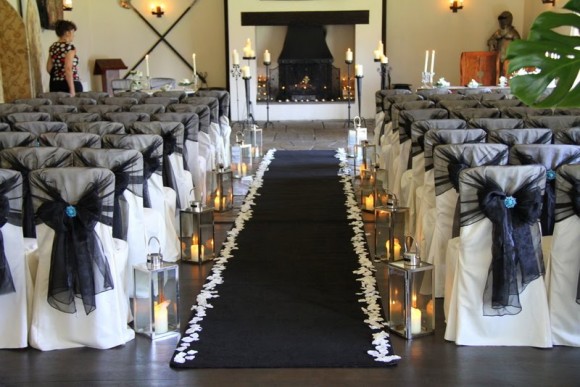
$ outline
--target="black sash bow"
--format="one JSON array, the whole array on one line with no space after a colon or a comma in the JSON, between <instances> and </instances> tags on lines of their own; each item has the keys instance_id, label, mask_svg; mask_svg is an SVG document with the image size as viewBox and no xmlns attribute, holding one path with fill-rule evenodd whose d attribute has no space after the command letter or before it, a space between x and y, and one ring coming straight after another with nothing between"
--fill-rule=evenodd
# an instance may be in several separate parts
<instances>
[{"instance_id":1,"label":"black sash bow","mask_svg":"<svg viewBox=\"0 0 580 387\"><path fill-rule=\"evenodd\" d=\"M85 313L89 314L96 309L95 295L99 293L113 289L114 285L110 269L99 239L94 229L101 213L102 201L99 197L96 186L89 189L75 206L66 202L61 198L52 196L53 201L44 202L37 210L37 216L55 232L52 249L48 290L48 303L57 310L67 313L76 313L75 295L82 297Z\"/></svg>"},{"instance_id":2,"label":"black sash bow","mask_svg":"<svg viewBox=\"0 0 580 387\"><path fill-rule=\"evenodd\" d=\"M145 208L152 208L151 200L148 188L148 180L154 173L160 169L161 165L161 157L153 155L160 144L154 143L142 152L143 158L143 166L144 171L143 184L143 203Z\"/></svg>"},{"instance_id":3,"label":"black sash bow","mask_svg":"<svg viewBox=\"0 0 580 387\"><path fill-rule=\"evenodd\" d=\"M491 287L491 315L516 314L521 311L521 305L519 301L519 294L525 287L529 283L540 276L544 270L542 260L537 258L531 227L539 218L542 207L541 191L537 188L531 189L523 188L509 197L499 186L491 182L478 193L480 209L492 221L492 254L491 277L486 285L486 292ZM484 311L489 305L484 294Z\"/></svg>"}]
</instances>

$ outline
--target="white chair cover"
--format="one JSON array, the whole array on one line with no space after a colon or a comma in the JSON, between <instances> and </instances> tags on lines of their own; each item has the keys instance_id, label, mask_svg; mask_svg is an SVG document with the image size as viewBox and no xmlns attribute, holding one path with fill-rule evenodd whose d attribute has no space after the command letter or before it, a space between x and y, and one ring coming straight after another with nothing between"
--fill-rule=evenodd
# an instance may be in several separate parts
<instances>
[{"instance_id":1,"label":"white chair cover","mask_svg":"<svg viewBox=\"0 0 580 387\"><path fill-rule=\"evenodd\" d=\"M550 264L549 299L553 345L580 346L580 289L579 285L580 271L580 261L577 247L580 236L580 165L565 165L558 169L556 180L556 222L553 235Z\"/></svg>"},{"instance_id":2,"label":"white chair cover","mask_svg":"<svg viewBox=\"0 0 580 387\"><path fill-rule=\"evenodd\" d=\"M223 158L223 165L231 165L231 156L230 152L231 146L230 140L232 129L230 125L229 118L230 95L228 91L224 90L200 90L197 95L204 96L208 96L217 98L219 102L219 119L220 133L223 143L224 151Z\"/></svg>"},{"instance_id":3,"label":"white chair cover","mask_svg":"<svg viewBox=\"0 0 580 387\"><path fill-rule=\"evenodd\" d=\"M552 343L546 289L542 275L540 238L537 221L545 179L545 167L536 166L490 166L467 169L460 174L459 182L461 203L460 253L457 262L445 335L445 339L454 341L459 345L495 345L551 347ZM504 280L500 279L500 273L506 273ZM499 248L503 240L506 249ZM523 278L517 273L527 273ZM488 216L493 218L496 226Z\"/></svg>"},{"instance_id":4,"label":"white chair cover","mask_svg":"<svg viewBox=\"0 0 580 387\"><path fill-rule=\"evenodd\" d=\"M2 333L0 337L0 348L24 348L28 346L29 307L28 298L33 291L25 255L21 221L22 209L22 177L19 172L0 169L0 200L3 204L0 213L1 226L0 233L0 308L3 312L0 316L0 329Z\"/></svg>"},{"instance_id":5,"label":"white chair cover","mask_svg":"<svg viewBox=\"0 0 580 387\"><path fill-rule=\"evenodd\" d=\"M126 256L117 254L112 235L112 215L109 209L113 206L114 175L109 170L94 168L48 168L32 172L30 178L35 210L39 218L37 227L39 264L36 277L30 333L30 345L41 350L51 350L86 346L102 349L110 348L121 345L134 338L134 333L127 325L128 302L123 286L122 269L126 264ZM71 242L79 242L80 237L93 248L73 250L67 248ZM66 262L75 262L76 272L66 273ZM94 221L85 223L85 227L80 226L81 220L90 218ZM75 238L65 236L74 230Z\"/></svg>"},{"instance_id":6,"label":"white chair cover","mask_svg":"<svg viewBox=\"0 0 580 387\"><path fill-rule=\"evenodd\" d=\"M101 138L99 135L88 133L78 133L74 132L68 133L44 133L40 135L40 143L42 146L57 147L73 150L80 148L101 148Z\"/></svg>"}]
</instances>

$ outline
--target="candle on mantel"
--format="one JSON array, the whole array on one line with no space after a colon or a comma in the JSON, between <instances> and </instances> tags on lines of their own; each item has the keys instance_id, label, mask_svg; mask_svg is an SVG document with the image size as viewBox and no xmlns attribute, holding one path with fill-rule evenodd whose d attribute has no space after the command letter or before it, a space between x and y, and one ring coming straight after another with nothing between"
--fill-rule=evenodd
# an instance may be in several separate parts
<instances>
[{"instance_id":1,"label":"candle on mantel","mask_svg":"<svg viewBox=\"0 0 580 387\"><path fill-rule=\"evenodd\" d=\"M351 63L352 63L353 59L353 53L351 49L349 47L346 52L346 54L345 58L346 62Z\"/></svg>"},{"instance_id":2,"label":"candle on mantel","mask_svg":"<svg viewBox=\"0 0 580 387\"><path fill-rule=\"evenodd\" d=\"M428 50L426 50L425 55L424 69L424 73L426 73L428 69L428 66L429 54Z\"/></svg>"},{"instance_id":3,"label":"candle on mantel","mask_svg":"<svg viewBox=\"0 0 580 387\"><path fill-rule=\"evenodd\" d=\"M394 252L394 260L398 260L400 259L401 247L400 243L398 239L399 238L395 238L393 243L394 247L393 254ZM391 241L387 240L385 246L387 254L387 257L391 258L390 257L390 242Z\"/></svg>"},{"instance_id":4,"label":"candle on mantel","mask_svg":"<svg viewBox=\"0 0 580 387\"><path fill-rule=\"evenodd\" d=\"M236 49L234 49L232 55L232 61L233 65L239 65L240 61L239 53L238 53Z\"/></svg>"},{"instance_id":5,"label":"candle on mantel","mask_svg":"<svg viewBox=\"0 0 580 387\"><path fill-rule=\"evenodd\" d=\"M164 333L168 331L168 312L167 308L170 303L169 299L160 303L155 303L154 310L155 317L154 318L154 325L155 333L158 334Z\"/></svg>"},{"instance_id":6,"label":"candle on mantel","mask_svg":"<svg viewBox=\"0 0 580 387\"><path fill-rule=\"evenodd\" d=\"M148 53L145 57L146 69L146 77L148 77L149 79L150 75L149 60L149 56Z\"/></svg>"},{"instance_id":7,"label":"candle on mantel","mask_svg":"<svg viewBox=\"0 0 580 387\"><path fill-rule=\"evenodd\" d=\"M242 69L242 78L248 79L251 78L250 67L248 66L243 66Z\"/></svg>"},{"instance_id":8,"label":"candle on mantel","mask_svg":"<svg viewBox=\"0 0 580 387\"><path fill-rule=\"evenodd\" d=\"M197 74L196 67L196 55L194 52L192 55L193 71L194 79L196 75Z\"/></svg>"},{"instance_id":9,"label":"candle on mantel","mask_svg":"<svg viewBox=\"0 0 580 387\"><path fill-rule=\"evenodd\" d=\"M271 55L269 51L267 50L266 49L263 56L263 60L264 64L270 64L271 62Z\"/></svg>"},{"instance_id":10,"label":"candle on mantel","mask_svg":"<svg viewBox=\"0 0 580 387\"><path fill-rule=\"evenodd\" d=\"M361 64L355 64L355 76L358 77L363 77L363 65Z\"/></svg>"},{"instance_id":11,"label":"candle on mantel","mask_svg":"<svg viewBox=\"0 0 580 387\"><path fill-rule=\"evenodd\" d=\"M252 51L251 42L250 38L248 38L244 47L243 50L244 57L248 58L252 57Z\"/></svg>"},{"instance_id":12,"label":"candle on mantel","mask_svg":"<svg viewBox=\"0 0 580 387\"><path fill-rule=\"evenodd\" d=\"M417 334L421 333L421 321L422 315L420 310L414 307L411 307L411 333L413 334Z\"/></svg>"}]
</instances>

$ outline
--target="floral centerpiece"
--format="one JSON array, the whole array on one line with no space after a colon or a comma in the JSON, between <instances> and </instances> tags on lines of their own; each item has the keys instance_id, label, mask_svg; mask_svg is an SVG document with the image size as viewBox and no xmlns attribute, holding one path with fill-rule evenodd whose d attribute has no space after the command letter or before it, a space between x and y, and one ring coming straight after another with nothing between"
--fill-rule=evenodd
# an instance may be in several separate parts
<instances>
[{"instance_id":1,"label":"floral centerpiece","mask_svg":"<svg viewBox=\"0 0 580 387\"><path fill-rule=\"evenodd\" d=\"M133 91L142 90L144 82L143 72L141 71L135 70L131 70L127 78L131 80L130 89Z\"/></svg>"},{"instance_id":2,"label":"floral centerpiece","mask_svg":"<svg viewBox=\"0 0 580 387\"><path fill-rule=\"evenodd\" d=\"M450 82L446 81L444 77L442 77L436 82L435 86L438 88L445 88L450 87Z\"/></svg>"}]
</instances>

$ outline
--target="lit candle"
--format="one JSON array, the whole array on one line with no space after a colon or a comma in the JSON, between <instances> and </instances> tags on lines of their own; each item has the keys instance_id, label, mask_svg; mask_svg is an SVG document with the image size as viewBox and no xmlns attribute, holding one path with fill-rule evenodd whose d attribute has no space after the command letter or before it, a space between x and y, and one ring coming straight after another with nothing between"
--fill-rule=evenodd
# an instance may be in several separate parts
<instances>
[{"instance_id":1,"label":"lit candle","mask_svg":"<svg viewBox=\"0 0 580 387\"><path fill-rule=\"evenodd\" d=\"M199 253L199 244L192 244L190 248L190 252L191 258L192 260L199 261L200 258Z\"/></svg>"},{"instance_id":2,"label":"lit candle","mask_svg":"<svg viewBox=\"0 0 580 387\"><path fill-rule=\"evenodd\" d=\"M270 64L271 62L271 55L268 50L265 50L263 58L263 62L266 64Z\"/></svg>"},{"instance_id":3,"label":"lit candle","mask_svg":"<svg viewBox=\"0 0 580 387\"><path fill-rule=\"evenodd\" d=\"M247 172L247 167L246 163L242 163L241 168L241 174L242 176L246 176Z\"/></svg>"},{"instance_id":4,"label":"lit candle","mask_svg":"<svg viewBox=\"0 0 580 387\"><path fill-rule=\"evenodd\" d=\"M233 65L239 65L240 61L239 54L235 49L233 50L232 59Z\"/></svg>"},{"instance_id":5,"label":"lit candle","mask_svg":"<svg viewBox=\"0 0 580 387\"><path fill-rule=\"evenodd\" d=\"M196 67L196 55L194 52L192 55L193 71L194 79L196 75L197 74Z\"/></svg>"},{"instance_id":6,"label":"lit candle","mask_svg":"<svg viewBox=\"0 0 580 387\"><path fill-rule=\"evenodd\" d=\"M384 55L382 55L380 59L380 62L383 64L388 64L388 57Z\"/></svg>"},{"instance_id":7,"label":"lit candle","mask_svg":"<svg viewBox=\"0 0 580 387\"><path fill-rule=\"evenodd\" d=\"M425 53L424 71L426 73L428 69L428 64L429 54L427 49Z\"/></svg>"},{"instance_id":8,"label":"lit candle","mask_svg":"<svg viewBox=\"0 0 580 387\"><path fill-rule=\"evenodd\" d=\"M435 50L432 50L431 57L431 65L430 72L433 73L434 73L435 54Z\"/></svg>"},{"instance_id":9,"label":"lit candle","mask_svg":"<svg viewBox=\"0 0 580 387\"><path fill-rule=\"evenodd\" d=\"M168 312L167 308L170 302L171 301L167 300L160 303L156 303L154 309L155 318L154 319L154 324L155 333L158 334L164 333L168 331Z\"/></svg>"},{"instance_id":10,"label":"lit candle","mask_svg":"<svg viewBox=\"0 0 580 387\"><path fill-rule=\"evenodd\" d=\"M355 76L360 77L364 76L363 75L363 65L361 64L355 64Z\"/></svg>"},{"instance_id":11,"label":"lit candle","mask_svg":"<svg viewBox=\"0 0 580 387\"><path fill-rule=\"evenodd\" d=\"M381 51L378 50L375 50L373 51L374 57L375 60L380 60L381 56Z\"/></svg>"},{"instance_id":12,"label":"lit candle","mask_svg":"<svg viewBox=\"0 0 580 387\"><path fill-rule=\"evenodd\" d=\"M390 305L390 312L391 320L393 320L402 317L402 305L399 301L393 300Z\"/></svg>"},{"instance_id":13,"label":"lit candle","mask_svg":"<svg viewBox=\"0 0 580 387\"><path fill-rule=\"evenodd\" d=\"M216 193L214 200L214 205L215 209L220 209L220 202L221 192L218 190Z\"/></svg>"},{"instance_id":14,"label":"lit candle","mask_svg":"<svg viewBox=\"0 0 580 387\"><path fill-rule=\"evenodd\" d=\"M411 309L411 333L413 334L417 334L421 333L421 310L413 307Z\"/></svg>"},{"instance_id":15,"label":"lit candle","mask_svg":"<svg viewBox=\"0 0 580 387\"><path fill-rule=\"evenodd\" d=\"M378 51L382 54L384 51L384 46L382 41L381 40L378 42L377 51Z\"/></svg>"},{"instance_id":16,"label":"lit candle","mask_svg":"<svg viewBox=\"0 0 580 387\"><path fill-rule=\"evenodd\" d=\"M251 57L252 48L251 45L251 41L249 37L246 42L246 44L243 50L244 56L245 57Z\"/></svg>"},{"instance_id":17,"label":"lit candle","mask_svg":"<svg viewBox=\"0 0 580 387\"><path fill-rule=\"evenodd\" d=\"M250 67L248 66L243 66L242 69L242 77L246 79L247 79L251 78Z\"/></svg>"},{"instance_id":18,"label":"lit candle","mask_svg":"<svg viewBox=\"0 0 580 387\"><path fill-rule=\"evenodd\" d=\"M374 208L374 196L372 193L367 196L366 196L364 201L365 209L369 210L373 210Z\"/></svg>"},{"instance_id":19,"label":"lit candle","mask_svg":"<svg viewBox=\"0 0 580 387\"><path fill-rule=\"evenodd\" d=\"M352 63L353 59L353 53L349 47L346 52L346 62L351 63Z\"/></svg>"},{"instance_id":20,"label":"lit candle","mask_svg":"<svg viewBox=\"0 0 580 387\"><path fill-rule=\"evenodd\" d=\"M401 249L401 245L398 239L396 237L394 240L394 258L395 260L399 260L400 259Z\"/></svg>"},{"instance_id":21,"label":"lit candle","mask_svg":"<svg viewBox=\"0 0 580 387\"><path fill-rule=\"evenodd\" d=\"M146 67L146 77L148 77L149 79L150 75L149 60L149 56L148 53L145 57Z\"/></svg>"}]
</instances>

